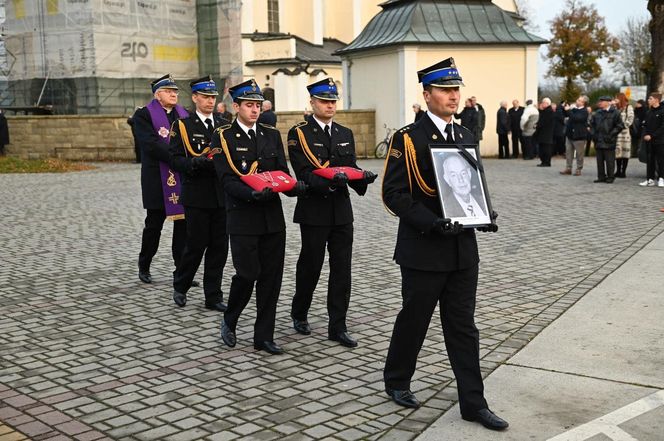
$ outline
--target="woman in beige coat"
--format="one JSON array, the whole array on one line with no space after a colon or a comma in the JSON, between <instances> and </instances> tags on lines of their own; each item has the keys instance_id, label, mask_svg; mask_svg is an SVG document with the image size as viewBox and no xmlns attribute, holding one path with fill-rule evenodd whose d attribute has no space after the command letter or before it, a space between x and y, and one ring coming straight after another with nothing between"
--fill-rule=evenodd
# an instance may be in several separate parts
<instances>
[{"instance_id":1,"label":"woman in beige coat","mask_svg":"<svg viewBox=\"0 0 664 441\"><path fill-rule=\"evenodd\" d=\"M618 135L615 155L617 168L615 175L618 178L626 178L626 170L630 156L631 142L630 127L634 120L634 110L624 93L617 93L615 101L617 110L620 112L621 118L624 125L624 129Z\"/></svg>"}]
</instances>

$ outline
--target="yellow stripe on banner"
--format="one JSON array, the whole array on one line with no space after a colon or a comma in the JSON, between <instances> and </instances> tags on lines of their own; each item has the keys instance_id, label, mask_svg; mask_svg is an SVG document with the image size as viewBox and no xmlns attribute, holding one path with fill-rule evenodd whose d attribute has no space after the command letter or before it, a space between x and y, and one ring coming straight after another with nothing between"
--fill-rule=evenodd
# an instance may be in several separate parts
<instances>
[{"instance_id":1,"label":"yellow stripe on banner","mask_svg":"<svg viewBox=\"0 0 664 441\"><path fill-rule=\"evenodd\" d=\"M47 0L47 13L50 15L56 15L59 13L58 2L60 0Z\"/></svg>"},{"instance_id":2,"label":"yellow stripe on banner","mask_svg":"<svg viewBox=\"0 0 664 441\"><path fill-rule=\"evenodd\" d=\"M14 9L15 13L15 18L17 19L21 19L25 18L26 14L25 9L25 4L24 0L13 0Z\"/></svg>"},{"instance_id":3,"label":"yellow stripe on banner","mask_svg":"<svg viewBox=\"0 0 664 441\"><path fill-rule=\"evenodd\" d=\"M182 47L159 45L154 46L154 61L176 61L185 62L197 60L197 47Z\"/></svg>"}]
</instances>

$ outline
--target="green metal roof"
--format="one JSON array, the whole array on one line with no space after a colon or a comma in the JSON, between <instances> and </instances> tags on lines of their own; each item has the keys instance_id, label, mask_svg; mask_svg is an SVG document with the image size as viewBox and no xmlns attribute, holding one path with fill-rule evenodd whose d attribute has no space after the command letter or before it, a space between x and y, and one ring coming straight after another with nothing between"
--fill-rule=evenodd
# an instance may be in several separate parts
<instances>
[{"instance_id":1,"label":"green metal roof","mask_svg":"<svg viewBox=\"0 0 664 441\"><path fill-rule=\"evenodd\" d=\"M546 44L547 40L529 33L518 25L513 14L503 10L488 0L390 0L380 5L384 9L370 21L357 38L347 46L336 51L334 55L340 55L393 45L416 44Z\"/></svg>"}]
</instances>

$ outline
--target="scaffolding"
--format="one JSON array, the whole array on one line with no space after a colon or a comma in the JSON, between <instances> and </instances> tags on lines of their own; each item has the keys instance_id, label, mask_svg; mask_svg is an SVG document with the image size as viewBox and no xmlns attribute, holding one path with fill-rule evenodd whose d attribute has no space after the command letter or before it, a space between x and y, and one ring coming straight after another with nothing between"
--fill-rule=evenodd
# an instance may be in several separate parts
<instances>
[{"instance_id":1,"label":"scaffolding","mask_svg":"<svg viewBox=\"0 0 664 441\"><path fill-rule=\"evenodd\" d=\"M223 85L226 78L241 75L240 0L8 0L5 5L6 20L3 26L4 41L8 56L14 61L7 66L7 99L15 106L51 105L57 114L128 114L151 99L150 81L167 73L174 76L183 90L188 91L188 80L209 73Z\"/></svg>"}]
</instances>

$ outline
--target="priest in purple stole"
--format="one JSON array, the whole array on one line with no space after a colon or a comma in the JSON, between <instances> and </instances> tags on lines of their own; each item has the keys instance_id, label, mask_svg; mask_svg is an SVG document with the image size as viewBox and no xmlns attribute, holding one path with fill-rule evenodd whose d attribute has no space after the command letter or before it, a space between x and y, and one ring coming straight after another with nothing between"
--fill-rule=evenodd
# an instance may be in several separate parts
<instances>
[{"instance_id":1,"label":"priest in purple stole","mask_svg":"<svg viewBox=\"0 0 664 441\"><path fill-rule=\"evenodd\" d=\"M176 267L183 253L186 236L186 228L183 207L178 204L180 193L180 179L178 174L169 168L169 152L170 126L179 118L188 116L187 110L177 104L178 96L178 88L171 75L167 74L151 83L154 99L145 107L138 110L134 116L136 139L141 151L141 184L143 205L147 212L142 237L142 243L138 261L139 271L139 279L145 283L152 283L150 268L152 260L158 249L163 223L167 218L174 221L172 244L172 256Z\"/></svg>"}]
</instances>

